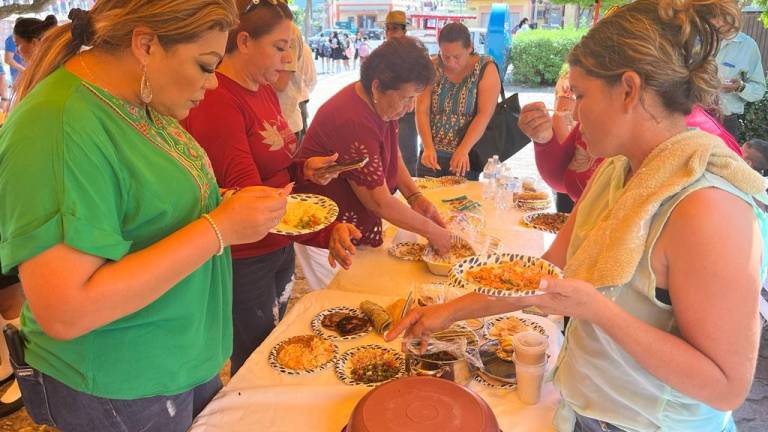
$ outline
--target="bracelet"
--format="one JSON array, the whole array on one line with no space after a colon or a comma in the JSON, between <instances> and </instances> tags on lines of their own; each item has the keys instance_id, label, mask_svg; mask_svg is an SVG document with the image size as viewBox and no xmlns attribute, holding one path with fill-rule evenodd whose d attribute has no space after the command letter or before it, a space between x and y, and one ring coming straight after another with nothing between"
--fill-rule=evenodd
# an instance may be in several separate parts
<instances>
[{"instance_id":1,"label":"bracelet","mask_svg":"<svg viewBox=\"0 0 768 432\"><path fill-rule=\"evenodd\" d=\"M418 191L414 193L407 197L406 198L407 203L410 205L412 205L412 201L414 198L418 198L418 196L422 195L422 192Z\"/></svg>"},{"instance_id":2,"label":"bracelet","mask_svg":"<svg viewBox=\"0 0 768 432\"><path fill-rule=\"evenodd\" d=\"M222 198L225 199L229 198L233 196L238 192L240 191L240 188L238 187L234 187L230 189L226 189L222 195Z\"/></svg>"},{"instance_id":3,"label":"bracelet","mask_svg":"<svg viewBox=\"0 0 768 432\"><path fill-rule=\"evenodd\" d=\"M743 92L746 88L746 82L742 81L741 80L741 85L739 87L736 91L738 93L739 93Z\"/></svg>"},{"instance_id":4,"label":"bracelet","mask_svg":"<svg viewBox=\"0 0 768 432\"><path fill-rule=\"evenodd\" d=\"M219 256L224 253L225 246L224 242L223 237L218 227L211 216L207 213L202 215L203 218L207 220L214 232L216 236L219 243L219 251L214 255Z\"/></svg>"}]
</instances>

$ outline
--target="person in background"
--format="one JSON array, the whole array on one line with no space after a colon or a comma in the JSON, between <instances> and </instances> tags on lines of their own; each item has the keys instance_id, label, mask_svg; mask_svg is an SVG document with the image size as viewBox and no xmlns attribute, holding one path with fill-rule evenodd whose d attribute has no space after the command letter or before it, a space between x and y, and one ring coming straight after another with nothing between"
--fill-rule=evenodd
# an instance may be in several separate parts
<instances>
[{"instance_id":1,"label":"person in background","mask_svg":"<svg viewBox=\"0 0 768 432\"><path fill-rule=\"evenodd\" d=\"M370 46L368 42L368 38L364 36L361 41L359 45L359 49L360 65L369 57L371 51ZM401 125L400 130L401 133L406 132ZM414 121L414 132L415 130L415 119ZM406 112L406 117L408 114ZM402 154L402 147L401 152Z\"/></svg>"},{"instance_id":2,"label":"person in background","mask_svg":"<svg viewBox=\"0 0 768 432\"><path fill-rule=\"evenodd\" d=\"M1 126L5 119L5 114L8 110L10 103L10 88L8 79L4 68L0 66L0 124Z\"/></svg>"},{"instance_id":3,"label":"person in background","mask_svg":"<svg viewBox=\"0 0 768 432\"><path fill-rule=\"evenodd\" d=\"M32 18L21 18L15 22L13 34L18 53L26 64L30 63L37 51L41 40L46 32L57 25L57 18L53 15L49 15L43 20Z\"/></svg>"},{"instance_id":4,"label":"person in background","mask_svg":"<svg viewBox=\"0 0 768 432\"><path fill-rule=\"evenodd\" d=\"M16 45L12 34L5 39L4 52L4 61L9 67L11 74L11 80L8 84L14 84L16 81L19 73L23 71L25 67L21 56L18 54ZM23 17L18 17L16 21L17 22Z\"/></svg>"},{"instance_id":5,"label":"person in background","mask_svg":"<svg viewBox=\"0 0 768 432\"><path fill-rule=\"evenodd\" d=\"M552 423L558 432L634 431L639 432L666 431L735 432L732 412L744 402L753 381L760 337L759 295L766 268L768 218L754 201L764 191L765 181L714 135L688 128L685 119L695 105L712 106L720 86L714 55L720 36L727 36L741 15L736 1L681 2L674 0L636 0L599 21L569 53L570 83L577 100L574 112L590 152L606 159L543 258L564 269L565 279L543 278L538 285L541 295L501 298L472 293L450 303L414 309L385 337L388 341L404 330L409 338L423 338L457 321L535 306L546 313L571 316L552 378L561 401ZM720 16L730 24L713 29L706 21Z\"/></svg>"},{"instance_id":6,"label":"person in background","mask_svg":"<svg viewBox=\"0 0 768 432\"><path fill-rule=\"evenodd\" d=\"M720 47L716 57L718 68L718 74L722 83L720 93L720 106L723 116L723 125L736 139L740 139L741 128L738 117L744 113L744 103L757 101L762 98L766 90L765 72L762 66L760 50L755 41L743 32L739 32L734 35L721 41ZM720 22L715 20L716 25Z\"/></svg>"},{"instance_id":7,"label":"person in background","mask_svg":"<svg viewBox=\"0 0 768 432\"><path fill-rule=\"evenodd\" d=\"M568 81L567 71L558 81L556 88L555 110L551 117L542 102L534 102L523 107L519 121L520 129L533 140L537 167L544 181L558 193L557 208L559 212L570 213L573 208L573 202L578 201L592 175L604 159L590 155L578 124L572 117L576 101ZM737 142L722 125L698 105L694 105L691 113L685 117L688 128L696 128L720 137L727 146L740 155L742 151Z\"/></svg>"},{"instance_id":8,"label":"person in background","mask_svg":"<svg viewBox=\"0 0 768 432\"><path fill-rule=\"evenodd\" d=\"M347 71L351 70L352 66L350 62L354 57L355 48L354 47L354 39L350 37L350 35L345 33L343 37L344 47L343 60L344 66L344 70Z\"/></svg>"},{"instance_id":9,"label":"person in background","mask_svg":"<svg viewBox=\"0 0 768 432\"><path fill-rule=\"evenodd\" d=\"M34 421L64 432L141 430L149 432L184 432L221 386L219 374L231 352L231 259L228 245L256 242L281 220L286 208L286 190L250 187L223 199L205 152L178 123L217 81L212 73L224 54L228 31L238 22L238 12L232 0L99 0L90 11L72 9L67 23L50 30L19 81L13 109L0 134L0 260L3 274L18 274L27 300L20 315L24 359L15 369L26 409Z\"/></svg>"},{"instance_id":10,"label":"person in background","mask_svg":"<svg viewBox=\"0 0 768 432\"><path fill-rule=\"evenodd\" d=\"M338 153L340 163L367 158L367 164L361 168L343 173L324 187L308 183L297 186L298 191L326 195L339 205L339 221L355 224L362 233L362 238L355 243L376 248L382 245L382 218L403 229L423 236L442 254L450 249L450 235L434 205L422 195L409 174L399 153L397 143L397 119L412 109L417 94L433 81L434 71L424 45L415 39L405 36L388 39L372 53L362 66L360 80L342 89L321 106L314 118L305 138L298 157L304 158ZM297 257L303 269L313 269L313 274L305 274L311 289L323 288L333 278L334 272L326 265L328 252L321 249L297 245ZM407 204L392 195L399 190L406 199Z\"/></svg>"},{"instance_id":11,"label":"person in background","mask_svg":"<svg viewBox=\"0 0 768 432\"><path fill-rule=\"evenodd\" d=\"M312 158L294 159L298 148L296 137L282 113L276 93L271 84L291 58L289 46L295 26L292 21L293 15L286 3L262 1L257 4L249 0L239 0L237 4L241 13L238 27L230 31L225 55L215 75L220 86L207 92L206 96L184 121L183 125L207 152L220 187L227 189L261 186L290 188L290 183L308 181L324 184L333 179L317 170L334 162L337 156L321 155ZM306 242L314 246L331 249L326 255L326 266L339 264L349 269L354 248L349 238L359 236L359 232L351 224L337 223L315 233L293 238L271 233L257 242L233 247L233 349L231 359L231 374L235 374L251 354L271 332L284 315L291 292L295 267L293 241Z\"/></svg>"},{"instance_id":12,"label":"person in background","mask_svg":"<svg viewBox=\"0 0 768 432\"><path fill-rule=\"evenodd\" d=\"M337 31L334 31L329 38L329 44L331 49L332 69L332 73L336 73L341 72L342 62L344 54L343 42Z\"/></svg>"},{"instance_id":13,"label":"person in background","mask_svg":"<svg viewBox=\"0 0 768 432\"><path fill-rule=\"evenodd\" d=\"M276 81L273 85L279 99L281 110L292 132L296 135L297 144L299 147L306 131L306 104L309 98L308 82L312 87L316 81L314 66L311 56L306 54L308 48L304 42L299 27L293 24L288 50L290 57L290 62L283 64ZM302 111L302 103L304 108Z\"/></svg>"},{"instance_id":14,"label":"person in background","mask_svg":"<svg viewBox=\"0 0 768 432\"><path fill-rule=\"evenodd\" d=\"M419 173L437 177L450 175L465 176L471 180L477 180L480 174L470 169L469 152L482 136L495 110L501 88L499 73L495 63L490 56L477 54L474 50L469 30L462 23L454 22L443 27L438 38L440 53L432 62L436 71L436 81L418 96L416 111L418 130L424 148L420 162L426 169L420 167Z\"/></svg>"},{"instance_id":15,"label":"person in background","mask_svg":"<svg viewBox=\"0 0 768 432\"><path fill-rule=\"evenodd\" d=\"M314 90L317 82L317 76L315 64L312 60L311 51L310 47L305 42L303 45L304 53L297 73L301 75L302 81L301 92L299 98L299 105L302 122L302 130L301 132L302 140L308 128L308 104L311 92ZM298 144L302 144L300 140Z\"/></svg>"},{"instance_id":16,"label":"person in background","mask_svg":"<svg viewBox=\"0 0 768 432\"><path fill-rule=\"evenodd\" d=\"M418 133L416 125L415 109L405 113L398 121L398 141L399 149L407 170L411 177L418 176L418 156L420 151L419 146ZM385 38L388 40L397 37L404 37L407 33L407 19L405 11L393 10L388 13L385 19ZM365 57L371 54L368 48L368 53Z\"/></svg>"},{"instance_id":17,"label":"person in background","mask_svg":"<svg viewBox=\"0 0 768 432\"><path fill-rule=\"evenodd\" d=\"M520 22L515 27L512 32L512 34L515 34L519 32L522 32L530 30L530 28L529 23L528 25L529 20L526 16L520 20Z\"/></svg>"},{"instance_id":18,"label":"person in background","mask_svg":"<svg viewBox=\"0 0 768 432\"><path fill-rule=\"evenodd\" d=\"M755 170L765 177L768 175L768 141L755 138L745 142L742 147L744 160Z\"/></svg>"}]
</instances>

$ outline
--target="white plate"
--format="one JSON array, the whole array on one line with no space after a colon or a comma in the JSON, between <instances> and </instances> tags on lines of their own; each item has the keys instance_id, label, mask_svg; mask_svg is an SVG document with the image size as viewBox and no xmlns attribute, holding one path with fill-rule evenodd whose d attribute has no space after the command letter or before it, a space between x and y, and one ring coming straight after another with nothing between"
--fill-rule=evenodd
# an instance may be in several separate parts
<instances>
[{"instance_id":1,"label":"white plate","mask_svg":"<svg viewBox=\"0 0 768 432\"><path fill-rule=\"evenodd\" d=\"M422 243L406 241L395 243L388 248L388 254L393 257L407 261L422 261L422 256L427 245ZM409 253L419 246L419 250Z\"/></svg>"},{"instance_id":2,"label":"white plate","mask_svg":"<svg viewBox=\"0 0 768 432\"><path fill-rule=\"evenodd\" d=\"M359 385L369 387L374 387L397 378L404 376L405 372L405 363L404 356L399 352L393 349L380 345L370 344L352 348L340 356L336 363L336 374L339 380L348 385ZM355 380L351 375L352 367L350 361L353 356L358 353L367 350L375 350L383 353L387 352L392 353L399 367L399 373L394 377L385 381L373 383L365 383Z\"/></svg>"},{"instance_id":3,"label":"white plate","mask_svg":"<svg viewBox=\"0 0 768 432\"><path fill-rule=\"evenodd\" d=\"M268 358L268 362L272 368L283 374L292 375L305 375L314 373L328 368L333 363L339 352L338 346L334 343L329 341L326 341L331 344L333 348L333 356L326 362L314 368L308 369L290 369L280 364L277 360L278 353L281 347L287 343L291 342L296 336L283 340L283 341L274 346L270 352ZM315 335L302 335L305 336L319 337Z\"/></svg>"},{"instance_id":4,"label":"white plate","mask_svg":"<svg viewBox=\"0 0 768 432\"><path fill-rule=\"evenodd\" d=\"M558 215L564 217L566 221L569 216L569 214L557 212L537 212L527 214L522 218L525 224L533 228L538 230L556 234L559 232L559 229L552 229L543 225L536 223L535 218L546 215Z\"/></svg>"},{"instance_id":5,"label":"white plate","mask_svg":"<svg viewBox=\"0 0 768 432\"><path fill-rule=\"evenodd\" d=\"M527 267L537 266L542 268L548 275L557 278L562 278L562 271L553 264L540 258L525 255L505 253L480 256L470 257L460 261L453 266L450 272L449 279L449 284L453 287L471 289L479 293L492 296L509 297L526 296L540 294L539 289L517 291L500 289L484 286L470 281L465 278L465 274L470 270L489 265L496 265L515 260L520 260L524 262Z\"/></svg>"},{"instance_id":6,"label":"white plate","mask_svg":"<svg viewBox=\"0 0 768 432\"><path fill-rule=\"evenodd\" d=\"M271 233L291 236L312 233L320 230L331 224L337 218L339 211L337 204L329 198L320 195L310 194L292 194L287 197L287 205L286 214L278 225L270 230ZM299 211L304 205L311 205L319 208L320 223L310 228L300 228L289 225L285 223L285 219L291 212Z\"/></svg>"},{"instance_id":7,"label":"white plate","mask_svg":"<svg viewBox=\"0 0 768 432\"><path fill-rule=\"evenodd\" d=\"M325 339L336 341L337 340L352 340L363 336L369 333L372 328L369 324L367 329L359 333L343 336L333 331L322 326L322 321L324 317L331 313L341 312L360 317L366 317L361 310L351 307L341 306L327 309L322 311L315 316L311 322L312 331L317 335Z\"/></svg>"},{"instance_id":8,"label":"white plate","mask_svg":"<svg viewBox=\"0 0 768 432\"><path fill-rule=\"evenodd\" d=\"M543 335L548 337L546 331L543 326L533 320L527 318L521 317L515 315L507 314L508 315L499 316L488 321L487 324L487 331L486 335L487 339L498 339L490 335L492 331L497 325L511 318L516 318L526 326L532 331L537 332Z\"/></svg>"}]
</instances>

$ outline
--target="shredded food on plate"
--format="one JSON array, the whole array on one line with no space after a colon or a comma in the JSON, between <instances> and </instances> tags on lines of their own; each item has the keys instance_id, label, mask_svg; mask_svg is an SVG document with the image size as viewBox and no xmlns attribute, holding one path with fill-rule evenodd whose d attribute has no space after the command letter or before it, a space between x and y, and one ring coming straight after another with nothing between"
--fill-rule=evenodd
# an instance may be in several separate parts
<instances>
[{"instance_id":1,"label":"shredded food on plate","mask_svg":"<svg viewBox=\"0 0 768 432\"><path fill-rule=\"evenodd\" d=\"M469 270L466 272L465 276L468 281L490 288L511 291L530 291L538 289L541 278L548 276L547 271L539 266L535 265L528 265L524 261L516 259L512 261L507 262L496 265L488 265Z\"/></svg>"},{"instance_id":2,"label":"shredded food on plate","mask_svg":"<svg viewBox=\"0 0 768 432\"><path fill-rule=\"evenodd\" d=\"M328 362L333 356L334 352L332 343L321 338L320 337L297 337L289 339L281 348L278 353L277 360L281 365L289 369L300 370L304 370L313 369Z\"/></svg>"}]
</instances>

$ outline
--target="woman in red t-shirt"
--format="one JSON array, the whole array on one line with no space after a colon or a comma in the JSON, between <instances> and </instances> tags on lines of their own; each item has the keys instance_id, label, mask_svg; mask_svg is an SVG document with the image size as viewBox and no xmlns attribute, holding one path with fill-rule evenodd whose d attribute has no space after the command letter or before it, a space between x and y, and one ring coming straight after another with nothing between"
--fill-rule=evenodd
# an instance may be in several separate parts
<instances>
[{"instance_id":1,"label":"woman in red t-shirt","mask_svg":"<svg viewBox=\"0 0 768 432\"><path fill-rule=\"evenodd\" d=\"M333 163L337 156L333 155L302 160L295 159L297 141L282 113L277 96L270 83L275 81L283 64L291 61L288 49L291 32L292 14L285 3L239 1L243 6L239 26L230 32L225 56L216 73L219 85L216 89L208 91L200 105L191 111L183 124L205 149L211 161L220 187L228 189L259 185L281 188L291 183L307 180L322 184L332 180L316 173L317 168ZM269 234L259 242L233 246L233 351L231 357L231 374L235 373L271 331L284 313L290 294L288 287L293 278L295 258L291 238L281 235ZM360 232L351 224L333 224L314 235L300 236L294 240L331 250L329 260L333 267L337 261L346 269L355 250L350 238L360 238Z\"/></svg>"},{"instance_id":2,"label":"woman in red t-shirt","mask_svg":"<svg viewBox=\"0 0 768 432\"><path fill-rule=\"evenodd\" d=\"M414 107L416 96L434 80L434 69L425 48L415 38L391 38L374 50L361 67L361 79L340 91L320 107L304 139L300 153L301 157L337 154L342 162L368 157L369 162L362 168L344 173L324 187L310 184L301 185L299 190L325 195L337 202L340 208L340 220L355 224L362 232L361 244L377 247L382 244L382 218L401 228L424 236L442 253L450 248L450 235L433 204L422 195L410 176L398 149L397 120ZM408 206L392 195L399 189L406 198Z\"/></svg>"}]
</instances>

